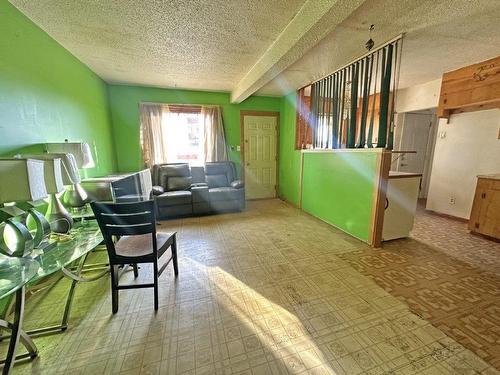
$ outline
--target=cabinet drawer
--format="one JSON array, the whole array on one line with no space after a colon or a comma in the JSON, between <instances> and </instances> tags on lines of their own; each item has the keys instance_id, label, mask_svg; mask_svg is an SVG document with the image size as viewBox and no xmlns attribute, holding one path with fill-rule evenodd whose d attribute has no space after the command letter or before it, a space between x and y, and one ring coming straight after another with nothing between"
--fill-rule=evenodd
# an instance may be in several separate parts
<instances>
[{"instance_id":1,"label":"cabinet drawer","mask_svg":"<svg viewBox=\"0 0 500 375\"><path fill-rule=\"evenodd\" d=\"M490 189L492 190L496 190L500 191L500 180L490 180Z\"/></svg>"}]
</instances>

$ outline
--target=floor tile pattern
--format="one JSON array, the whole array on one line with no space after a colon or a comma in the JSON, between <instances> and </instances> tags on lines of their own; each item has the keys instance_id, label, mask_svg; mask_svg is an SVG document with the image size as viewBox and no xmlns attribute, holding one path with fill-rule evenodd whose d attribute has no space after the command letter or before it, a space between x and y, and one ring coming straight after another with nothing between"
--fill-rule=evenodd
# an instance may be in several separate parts
<instances>
[{"instance_id":1,"label":"floor tile pattern","mask_svg":"<svg viewBox=\"0 0 500 375\"><path fill-rule=\"evenodd\" d=\"M468 223L460 220L454 220L425 210L423 201L418 208L418 213L412 233L412 237L429 245L439 248L440 251L454 258L459 259L481 269L498 273L500 269L500 243L486 238L479 235L471 235L468 231Z\"/></svg>"},{"instance_id":2,"label":"floor tile pattern","mask_svg":"<svg viewBox=\"0 0 500 375\"><path fill-rule=\"evenodd\" d=\"M405 302L413 312L424 318L498 369L500 369L500 244L468 233L466 223L419 210L412 238L387 242L381 250L365 248L358 251L343 254L339 256L361 273L370 277L387 291Z\"/></svg>"},{"instance_id":3,"label":"floor tile pattern","mask_svg":"<svg viewBox=\"0 0 500 375\"><path fill-rule=\"evenodd\" d=\"M331 227L277 200L250 203L245 212L163 222L159 230L179 232L180 276L176 281L170 268L161 276L160 309L155 315L151 290L121 290L119 313L112 316L108 278L78 286L70 328L64 333L35 339L42 355L33 361L15 366L16 374L239 374L244 375L279 374L328 374L345 375L368 374L477 374L494 375L499 373L473 353L425 320L411 312L407 305L349 265L351 258L346 255L369 250L367 246ZM61 315L68 282L62 278L53 289L36 293L27 303L27 326L56 323ZM123 282L144 282L151 274L147 266L141 266L139 279L134 281L131 271L123 276Z\"/></svg>"}]
</instances>

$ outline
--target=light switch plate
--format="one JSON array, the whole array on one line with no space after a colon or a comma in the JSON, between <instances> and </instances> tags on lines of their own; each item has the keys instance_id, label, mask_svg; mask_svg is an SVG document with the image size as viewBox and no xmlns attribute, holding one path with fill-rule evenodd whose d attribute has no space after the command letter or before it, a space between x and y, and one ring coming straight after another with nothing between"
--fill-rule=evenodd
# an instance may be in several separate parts
<instances>
[{"instance_id":1,"label":"light switch plate","mask_svg":"<svg viewBox=\"0 0 500 375\"><path fill-rule=\"evenodd\" d=\"M237 151L241 151L241 149L240 145L237 145L236 148Z\"/></svg>"}]
</instances>

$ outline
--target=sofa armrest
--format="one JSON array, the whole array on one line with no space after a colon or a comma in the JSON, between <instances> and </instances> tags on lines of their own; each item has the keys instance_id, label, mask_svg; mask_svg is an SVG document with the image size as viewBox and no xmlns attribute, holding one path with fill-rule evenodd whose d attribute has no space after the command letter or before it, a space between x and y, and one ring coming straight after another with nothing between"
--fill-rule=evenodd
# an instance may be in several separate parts
<instances>
[{"instance_id":1,"label":"sofa armrest","mask_svg":"<svg viewBox=\"0 0 500 375\"><path fill-rule=\"evenodd\" d=\"M204 183L196 183L191 185L192 201L194 203L209 203L209 192L208 185Z\"/></svg>"},{"instance_id":2,"label":"sofa armrest","mask_svg":"<svg viewBox=\"0 0 500 375\"><path fill-rule=\"evenodd\" d=\"M243 188L244 188L244 182L240 180L236 180L232 182L231 183L231 187L238 189Z\"/></svg>"},{"instance_id":3,"label":"sofa armrest","mask_svg":"<svg viewBox=\"0 0 500 375\"><path fill-rule=\"evenodd\" d=\"M164 193L164 188L161 186L153 186L152 189L152 193L155 197L156 196L160 195Z\"/></svg>"}]
</instances>

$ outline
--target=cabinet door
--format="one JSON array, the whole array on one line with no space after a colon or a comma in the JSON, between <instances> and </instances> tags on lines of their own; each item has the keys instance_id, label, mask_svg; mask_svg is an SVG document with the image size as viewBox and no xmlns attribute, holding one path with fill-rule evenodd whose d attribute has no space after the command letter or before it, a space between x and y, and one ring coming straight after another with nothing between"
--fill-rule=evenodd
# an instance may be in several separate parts
<instances>
[{"instance_id":1,"label":"cabinet door","mask_svg":"<svg viewBox=\"0 0 500 375\"><path fill-rule=\"evenodd\" d=\"M490 180L478 178L477 184L470 217L469 224L469 230L476 232L480 232L481 212L483 205L484 200L486 196L486 192L490 189Z\"/></svg>"},{"instance_id":2,"label":"cabinet door","mask_svg":"<svg viewBox=\"0 0 500 375\"><path fill-rule=\"evenodd\" d=\"M491 186L491 188L485 192L485 196L482 203L481 208L481 216L479 222L479 228L478 232L490 236L497 238L500 238L500 181L495 181Z\"/></svg>"}]
</instances>

